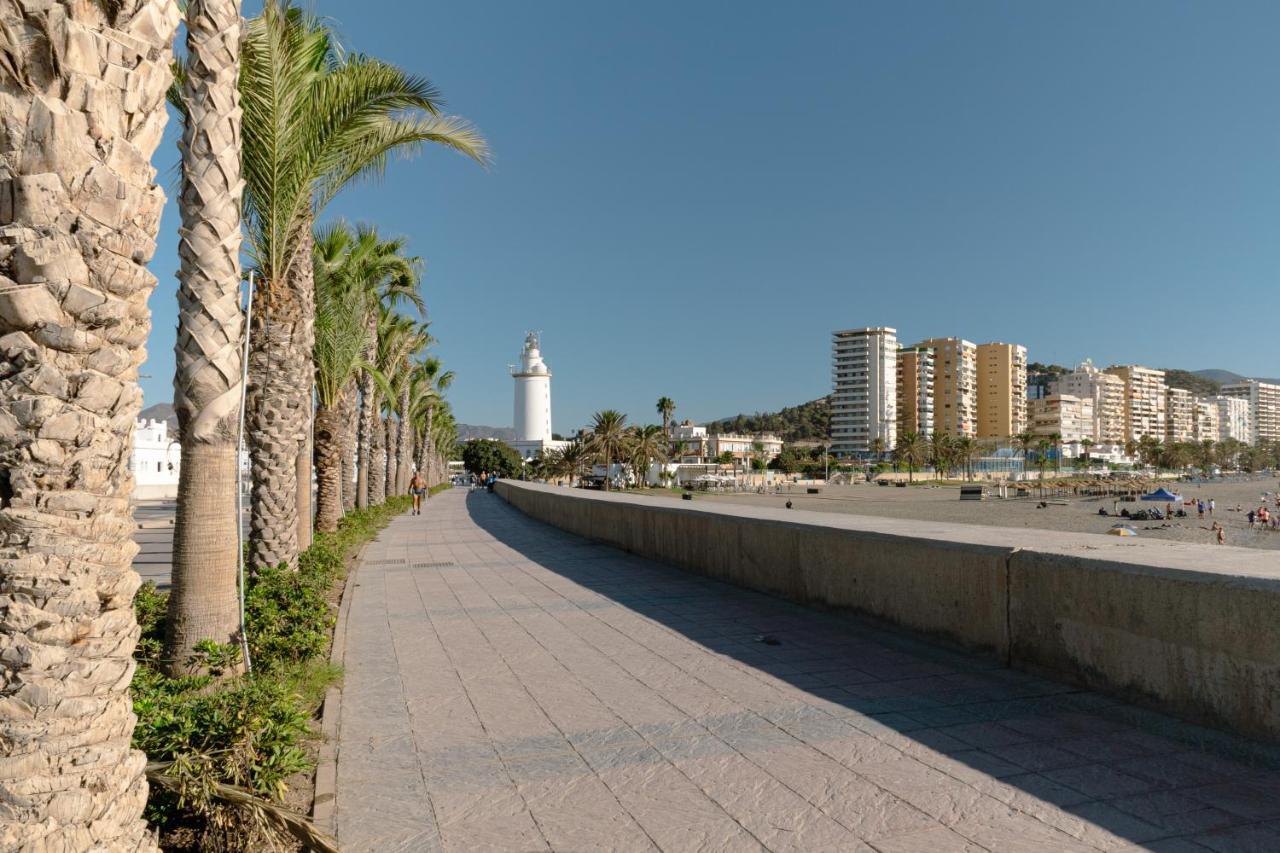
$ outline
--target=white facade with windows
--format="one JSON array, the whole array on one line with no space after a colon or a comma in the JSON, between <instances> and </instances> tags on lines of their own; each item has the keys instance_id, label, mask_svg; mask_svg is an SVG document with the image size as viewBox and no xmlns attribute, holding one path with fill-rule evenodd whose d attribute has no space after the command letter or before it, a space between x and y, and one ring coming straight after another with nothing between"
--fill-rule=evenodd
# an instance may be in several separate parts
<instances>
[{"instance_id":1,"label":"white facade with windows","mask_svg":"<svg viewBox=\"0 0 1280 853\"><path fill-rule=\"evenodd\" d=\"M1222 395L1241 399L1247 401L1249 408L1250 427L1248 443L1256 445L1260 442L1280 440L1280 385L1249 379L1241 382L1227 385L1221 389Z\"/></svg>"},{"instance_id":2,"label":"white facade with windows","mask_svg":"<svg viewBox=\"0 0 1280 853\"><path fill-rule=\"evenodd\" d=\"M831 429L832 452L838 455L865 455L871 451L876 438L882 439L886 451L893 449L897 434L897 341L895 329L886 326L835 331L832 336L833 392L831 407Z\"/></svg>"},{"instance_id":3,"label":"white facade with windows","mask_svg":"<svg viewBox=\"0 0 1280 853\"><path fill-rule=\"evenodd\" d=\"M130 463L135 482L134 497L141 500L171 498L176 497L181 463L181 447L177 440L169 436L167 421L161 420L138 420L135 426Z\"/></svg>"}]
</instances>

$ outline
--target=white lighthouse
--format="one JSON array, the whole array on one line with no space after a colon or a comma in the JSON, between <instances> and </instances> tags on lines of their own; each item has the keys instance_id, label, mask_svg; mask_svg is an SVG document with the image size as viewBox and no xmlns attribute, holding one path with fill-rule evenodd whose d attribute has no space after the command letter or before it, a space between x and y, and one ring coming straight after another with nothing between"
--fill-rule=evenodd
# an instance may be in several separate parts
<instances>
[{"instance_id":1,"label":"white lighthouse","mask_svg":"<svg viewBox=\"0 0 1280 853\"><path fill-rule=\"evenodd\" d=\"M523 442L548 441L552 438L550 392L551 372L541 356L537 332L529 332L526 337L519 365L512 368L512 373L515 383L513 426L516 434L516 441Z\"/></svg>"},{"instance_id":2,"label":"white lighthouse","mask_svg":"<svg viewBox=\"0 0 1280 853\"><path fill-rule=\"evenodd\" d=\"M552 431L550 387L552 374L541 355L539 337L536 332L529 332L526 336L519 364L510 369L515 383L513 425L516 439L510 444L525 459L533 458L539 451L552 449L567 443L554 440Z\"/></svg>"}]
</instances>

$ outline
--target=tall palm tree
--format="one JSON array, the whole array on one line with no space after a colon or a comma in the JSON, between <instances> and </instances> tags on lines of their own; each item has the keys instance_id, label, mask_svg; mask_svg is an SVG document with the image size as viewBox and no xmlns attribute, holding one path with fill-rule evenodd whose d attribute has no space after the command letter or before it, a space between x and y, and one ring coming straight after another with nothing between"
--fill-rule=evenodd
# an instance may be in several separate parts
<instances>
[{"instance_id":1,"label":"tall palm tree","mask_svg":"<svg viewBox=\"0 0 1280 853\"><path fill-rule=\"evenodd\" d=\"M165 125L173 36L181 17L173 0L140 0L124 3L64 2L21 3L0 1L0 111L4 128L0 159L5 188L0 234L0 326L6 342L0 397L5 419L0 435L0 525L5 532L0 567L6 598L0 632L1 681L0 846L15 849L155 850L155 843L141 817L147 795L144 755L129 746L135 722L128 686L138 631L132 605L138 577L132 572L130 444L142 400L136 377L149 327L147 300L156 282L149 269L164 200L151 160Z\"/></svg>"},{"instance_id":2,"label":"tall palm tree","mask_svg":"<svg viewBox=\"0 0 1280 853\"><path fill-rule=\"evenodd\" d=\"M1092 438L1084 437L1080 442L1083 449L1084 460L1087 466L1091 461L1091 450L1096 443Z\"/></svg>"},{"instance_id":3,"label":"tall palm tree","mask_svg":"<svg viewBox=\"0 0 1280 853\"><path fill-rule=\"evenodd\" d=\"M427 357L419 365L417 371L419 381L414 400L411 404L414 426L420 442L418 467L427 479L431 480L430 462L436 454L434 442L434 421L437 411L444 403L444 393L451 385L455 377L454 372L444 370L439 358Z\"/></svg>"},{"instance_id":4,"label":"tall palm tree","mask_svg":"<svg viewBox=\"0 0 1280 853\"><path fill-rule=\"evenodd\" d=\"M938 477L943 480L948 473L953 455L953 440L951 436L942 432L935 432L929 441L929 451L930 461L933 466Z\"/></svg>"},{"instance_id":5,"label":"tall palm tree","mask_svg":"<svg viewBox=\"0 0 1280 853\"><path fill-rule=\"evenodd\" d=\"M908 467L909 482L913 482L914 470L926 461L928 454L928 441L916 431L908 431L899 435L895 451L895 455L899 461Z\"/></svg>"},{"instance_id":6,"label":"tall palm tree","mask_svg":"<svg viewBox=\"0 0 1280 853\"><path fill-rule=\"evenodd\" d=\"M881 436L877 436L870 442L870 449L876 461L881 461L886 450L886 440Z\"/></svg>"},{"instance_id":7,"label":"tall palm tree","mask_svg":"<svg viewBox=\"0 0 1280 853\"><path fill-rule=\"evenodd\" d=\"M671 433L672 416L676 407L674 400L666 396L662 396L657 400L656 409L662 418L662 434L669 437Z\"/></svg>"},{"instance_id":8,"label":"tall palm tree","mask_svg":"<svg viewBox=\"0 0 1280 853\"><path fill-rule=\"evenodd\" d=\"M196 643L206 640L229 644L239 635L238 575L239 413L243 394L242 371L243 316L240 309L241 183L240 168L239 42L241 29L240 0L192 0L186 8L186 59L178 95L183 131L179 145L182 157L179 246L178 330L175 348L174 405L182 445L175 517L164 656L173 675L188 671Z\"/></svg>"},{"instance_id":9,"label":"tall palm tree","mask_svg":"<svg viewBox=\"0 0 1280 853\"><path fill-rule=\"evenodd\" d=\"M1036 446L1037 438L1031 431L1024 431L1014 436L1022 452L1024 473L1026 469L1030 451Z\"/></svg>"},{"instance_id":10,"label":"tall palm tree","mask_svg":"<svg viewBox=\"0 0 1280 853\"><path fill-rule=\"evenodd\" d=\"M981 447L976 439L970 436L963 436L953 441L952 448L956 460L960 463L965 480L973 480L972 466L974 459L981 453Z\"/></svg>"},{"instance_id":11,"label":"tall palm tree","mask_svg":"<svg viewBox=\"0 0 1280 853\"><path fill-rule=\"evenodd\" d=\"M442 144L483 163L487 155L483 139L464 122L439 115L439 96L428 82L375 59L341 51L322 22L281 0L267 0L260 16L250 21L242 52L241 94L244 107L244 166L249 254L261 277L262 310L255 312L251 361L250 447L254 478L251 526L251 559L255 565L295 564L300 544L310 533L310 461L308 448L312 408L314 290L311 245L313 219L340 190L351 182L382 173L391 153L410 151L424 143Z\"/></svg>"},{"instance_id":12,"label":"tall palm tree","mask_svg":"<svg viewBox=\"0 0 1280 853\"><path fill-rule=\"evenodd\" d=\"M605 468L604 489L609 490L611 475L611 466L614 460L619 458L619 451L624 443L626 430L626 416L616 410L608 409L594 413L591 431L590 447L593 454L600 458Z\"/></svg>"},{"instance_id":13,"label":"tall palm tree","mask_svg":"<svg viewBox=\"0 0 1280 853\"><path fill-rule=\"evenodd\" d=\"M664 429L656 425L634 426L630 433L630 440L628 448L633 474L640 485L646 484L651 465L655 462L661 463L666 461L669 447Z\"/></svg>"},{"instance_id":14,"label":"tall palm tree","mask_svg":"<svg viewBox=\"0 0 1280 853\"><path fill-rule=\"evenodd\" d=\"M1054 461L1055 475L1060 474L1061 467L1062 445L1062 434L1055 432L1049 436L1049 440L1052 446L1054 453Z\"/></svg>"}]
</instances>

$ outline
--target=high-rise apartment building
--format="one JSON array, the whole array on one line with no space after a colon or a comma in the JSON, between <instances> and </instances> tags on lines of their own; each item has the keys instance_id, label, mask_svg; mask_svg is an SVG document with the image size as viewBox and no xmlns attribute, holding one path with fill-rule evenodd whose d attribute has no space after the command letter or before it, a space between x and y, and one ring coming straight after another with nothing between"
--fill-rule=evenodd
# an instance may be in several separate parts
<instances>
[{"instance_id":1,"label":"high-rise apartment building","mask_svg":"<svg viewBox=\"0 0 1280 853\"><path fill-rule=\"evenodd\" d=\"M1172 443L1183 443L1193 441L1195 437L1195 402L1192 394L1188 389L1169 387L1166 390L1166 416L1164 441Z\"/></svg>"},{"instance_id":2,"label":"high-rise apartment building","mask_svg":"<svg viewBox=\"0 0 1280 853\"><path fill-rule=\"evenodd\" d=\"M1079 442L1086 439L1093 440L1094 426L1093 400L1062 394L1052 394L1042 398L1031 400L1029 404L1029 432L1039 437L1046 438L1057 435L1063 443Z\"/></svg>"},{"instance_id":3,"label":"high-rise apartment building","mask_svg":"<svg viewBox=\"0 0 1280 853\"><path fill-rule=\"evenodd\" d=\"M1146 436L1163 442L1166 436L1167 410L1167 395L1163 371L1134 365L1107 367L1106 372L1123 380L1124 384L1124 441L1138 441Z\"/></svg>"},{"instance_id":4,"label":"high-rise apartment building","mask_svg":"<svg viewBox=\"0 0 1280 853\"><path fill-rule=\"evenodd\" d=\"M1280 441L1280 385L1249 379L1241 382L1223 386L1221 390L1223 395L1247 400L1249 404L1250 428L1250 443L1255 445L1263 441Z\"/></svg>"},{"instance_id":5,"label":"high-rise apartment building","mask_svg":"<svg viewBox=\"0 0 1280 853\"><path fill-rule=\"evenodd\" d=\"M977 432L977 346L971 342L957 338L932 338L917 344L916 348L926 347L934 350L934 432L956 437L975 436Z\"/></svg>"},{"instance_id":6,"label":"high-rise apartment building","mask_svg":"<svg viewBox=\"0 0 1280 853\"><path fill-rule=\"evenodd\" d=\"M897 354L898 346L895 329L885 326L835 331L832 336L833 352L833 394L831 406L831 431L832 451L838 455L866 454L872 451L876 438L882 439L886 451L892 449L896 441L897 429Z\"/></svg>"},{"instance_id":7,"label":"high-rise apartment building","mask_svg":"<svg viewBox=\"0 0 1280 853\"><path fill-rule=\"evenodd\" d=\"M1207 398L1197 397L1194 401L1194 440L1198 442L1209 441L1216 442L1221 440L1221 426L1219 408L1215 398Z\"/></svg>"},{"instance_id":8,"label":"high-rise apartment building","mask_svg":"<svg viewBox=\"0 0 1280 853\"><path fill-rule=\"evenodd\" d=\"M929 347L900 348L897 359L897 432L899 436L905 433L914 432L926 438L932 437L934 418L934 370L935 352Z\"/></svg>"},{"instance_id":9,"label":"high-rise apartment building","mask_svg":"<svg viewBox=\"0 0 1280 853\"><path fill-rule=\"evenodd\" d=\"M1217 441L1233 440L1249 443L1253 440L1252 430L1251 407L1249 398L1220 395L1212 399L1218 410L1219 435Z\"/></svg>"},{"instance_id":10,"label":"high-rise apartment building","mask_svg":"<svg viewBox=\"0 0 1280 853\"><path fill-rule=\"evenodd\" d=\"M1053 393L1091 400L1093 404L1093 440L1099 444L1123 444L1125 440L1125 385L1122 379L1097 368L1087 359L1072 372L1062 375L1050 386Z\"/></svg>"},{"instance_id":11,"label":"high-rise apartment building","mask_svg":"<svg viewBox=\"0 0 1280 853\"><path fill-rule=\"evenodd\" d=\"M977 414L976 435L980 438L1006 438L1023 432L1027 425L1027 352L1025 347L1015 344L994 342L977 345L976 350L977 378Z\"/></svg>"}]
</instances>

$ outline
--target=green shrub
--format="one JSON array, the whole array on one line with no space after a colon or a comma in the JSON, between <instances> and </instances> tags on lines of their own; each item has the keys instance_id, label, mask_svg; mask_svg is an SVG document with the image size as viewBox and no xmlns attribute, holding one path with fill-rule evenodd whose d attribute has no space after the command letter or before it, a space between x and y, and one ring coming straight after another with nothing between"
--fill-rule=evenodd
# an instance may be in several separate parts
<instances>
[{"instance_id":1,"label":"green shrub","mask_svg":"<svg viewBox=\"0 0 1280 853\"><path fill-rule=\"evenodd\" d=\"M326 688L339 674L326 660L334 614L329 593L344 574L346 559L395 517L409 509L410 497L396 497L381 505L349 514L334 533L318 535L312 547L300 556L298 572L289 572L281 568L260 569L251 575L246 587L246 622L253 673L219 680L210 675L171 677L164 672L161 660L168 595L148 583L139 590L134 603L142 634L135 655L138 665L131 687L137 721L133 741L154 762L174 762L169 772L182 780L181 793L170 793L153 786L146 818L162 828L181 820L209 816L217 806L211 797L212 783L221 782L248 788L268 798L281 799L289 776L312 767L304 743L312 734L311 723ZM207 671L216 673L240 664L240 647L203 642L196 647Z\"/></svg>"}]
</instances>

